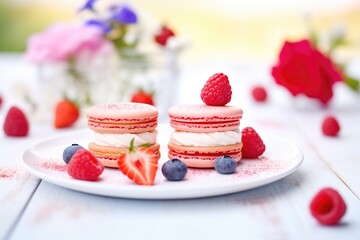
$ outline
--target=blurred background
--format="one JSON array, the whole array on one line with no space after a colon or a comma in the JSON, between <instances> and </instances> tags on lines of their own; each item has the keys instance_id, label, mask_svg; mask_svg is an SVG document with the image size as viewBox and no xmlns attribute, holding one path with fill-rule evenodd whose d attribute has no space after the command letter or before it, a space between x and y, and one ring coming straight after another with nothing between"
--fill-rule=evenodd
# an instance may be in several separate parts
<instances>
[{"instance_id":1,"label":"blurred background","mask_svg":"<svg viewBox=\"0 0 360 240\"><path fill-rule=\"evenodd\" d=\"M277 88L269 71L278 60L279 52L285 41L298 41L310 37L311 31L316 33L320 39L319 48L325 53L328 48L331 36L338 35L344 36L345 45L338 48L331 56L335 62L347 67L346 71L352 76L360 76L360 0L295 0L291 1L283 0L262 1L222 0L97 0L95 4L96 9L106 9L115 4L129 5L137 14L144 30L149 29L155 24L163 23L171 28L179 36L191 40L191 46L184 51L173 51L180 64L179 72L176 64L171 65L173 61L169 60L162 69L153 67L149 71L138 68L134 74L132 68L116 68L117 74L113 74L112 70L106 72L104 67L86 67L86 77L96 94L89 94L100 98L98 102L109 101L101 98L110 97L109 88L115 96L128 100L136 94L136 89L145 89L147 93L154 93L156 105L166 118L168 107L178 102L195 101L188 96L197 96L206 79L215 72L226 72L237 92L234 97L234 103L243 105L247 102L251 86L260 83L272 91L272 101L279 102L293 97L283 88ZM82 0L63 0L59 1L43 0L0 0L0 93L9 105L17 103L33 114L34 105L38 108L45 102L50 106L41 113L47 117L59 98L49 90L43 90L47 87L59 95L65 90L73 89L77 93L76 88L68 87L67 82L69 71L61 73L26 61L23 55L27 47L28 38L35 33L42 32L54 23L89 19L89 11L79 11L86 1ZM351 109L359 100L350 89L341 90L346 86L338 83L335 97L343 100L341 101L334 100L335 105L349 98ZM123 81L130 77L133 86L127 88ZM104 94L98 94L99 84L103 85ZM42 93L47 93L53 97L52 102ZM57 82L63 82L63 87L55 87ZM150 39L154 45L153 32ZM124 88L128 94L120 93ZM52 73L47 77L44 72ZM177 89L176 94L171 89ZM103 80L108 79L110 84Z\"/></svg>"},{"instance_id":2,"label":"blurred background","mask_svg":"<svg viewBox=\"0 0 360 240\"><path fill-rule=\"evenodd\" d=\"M307 36L309 24L320 34L327 34L335 25L345 27L347 34L345 38L354 45L349 49L344 48L342 52L348 58L359 56L360 30L360 0L320 0L316 1L304 0L287 1L283 0L264 1L258 0L249 1L237 0L145 0L130 0L125 2L140 11L145 12L153 17L170 25L178 32L190 38L193 44L191 50L186 52L184 60L215 59L225 59L272 60L276 57L284 39L298 39ZM42 0L0 0L0 52L23 52L26 48L26 41L31 33L41 31L52 23L67 20L71 20L77 17L76 10L85 2L81 0L64 0L60 1ZM99 4L107 4L115 1L105 0L98 0Z\"/></svg>"}]
</instances>

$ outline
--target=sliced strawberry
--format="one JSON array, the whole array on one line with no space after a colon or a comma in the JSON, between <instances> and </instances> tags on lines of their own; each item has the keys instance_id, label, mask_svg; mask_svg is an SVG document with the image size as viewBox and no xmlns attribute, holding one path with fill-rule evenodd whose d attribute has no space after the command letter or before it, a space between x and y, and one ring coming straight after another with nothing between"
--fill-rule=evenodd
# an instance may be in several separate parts
<instances>
[{"instance_id":1,"label":"sliced strawberry","mask_svg":"<svg viewBox=\"0 0 360 240\"><path fill-rule=\"evenodd\" d=\"M134 139L130 142L130 147L128 152L121 155L118 159L118 166L121 172L123 172L128 178L132 180L136 183L140 185L153 185L155 178L158 166L159 156L151 148L145 147L134 148Z\"/></svg>"}]
</instances>

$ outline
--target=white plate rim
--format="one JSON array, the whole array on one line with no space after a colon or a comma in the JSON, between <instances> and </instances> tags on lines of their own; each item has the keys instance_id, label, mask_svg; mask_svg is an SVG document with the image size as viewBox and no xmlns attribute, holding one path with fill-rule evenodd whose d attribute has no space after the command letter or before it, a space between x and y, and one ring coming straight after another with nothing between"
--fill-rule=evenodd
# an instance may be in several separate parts
<instances>
[{"instance_id":1,"label":"white plate rim","mask_svg":"<svg viewBox=\"0 0 360 240\"><path fill-rule=\"evenodd\" d=\"M47 182L69 189L90 194L114 197L136 199L186 199L208 197L223 195L249 190L269 184L279 180L293 173L299 168L303 161L304 157L302 152L298 146L292 143L286 142L270 135L266 138L289 145L297 150L296 160L292 165L282 172L270 177L268 176L264 176L254 180L245 181L242 184L237 182L232 184L227 184L225 188L223 184L215 184L209 188L208 186L205 192L201 185L197 185L189 187L181 185L180 182L170 182L175 188L163 188L160 183L159 186L140 186L135 184L123 185L118 185L115 192L114 188L108 185L102 185L97 182L82 181L80 180L63 178L44 173L38 170L29 163L30 155L33 155L32 149L57 139L65 138L70 136L83 134L90 131L88 130L79 130L50 137L42 140L34 144L25 150L21 161L26 170L30 172L33 175Z\"/></svg>"}]
</instances>

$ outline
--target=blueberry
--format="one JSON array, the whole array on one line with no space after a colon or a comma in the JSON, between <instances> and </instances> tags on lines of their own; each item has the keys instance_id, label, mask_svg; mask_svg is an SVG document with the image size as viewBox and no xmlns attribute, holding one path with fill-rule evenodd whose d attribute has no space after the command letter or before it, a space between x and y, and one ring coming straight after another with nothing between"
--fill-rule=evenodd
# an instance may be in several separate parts
<instances>
[{"instance_id":1,"label":"blueberry","mask_svg":"<svg viewBox=\"0 0 360 240\"><path fill-rule=\"evenodd\" d=\"M173 160L169 160L163 164L162 169L162 173L168 181L179 181L183 179L186 176L187 172L187 167L185 163L178 159L171 159Z\"/></svg>"},{"instance_id":2,"label":"blueberry","mask_svg":"<svg viewBox=\"0 0 360 240\"><path fill-rule=\"evenodd\" d=\"M72 145L67 147L63 152L63 159L66 164L68 164L71 158L76 151L80 149L83 149L83 147L77 144L72 144Z\"/></svg>"},{"instance_id":3,"label":"blueberry","mask_svg":"<svg viewBox=\"0 0 360 240\"><path fill-rule=\"evenodd\" d=\"M218 157L215 161L214 166L217 172L218 172L222 174L229 174L234 173L237 166L237 163L232 157L228 156L220 156L222 157Z\"/></svg>"}]
</instances>

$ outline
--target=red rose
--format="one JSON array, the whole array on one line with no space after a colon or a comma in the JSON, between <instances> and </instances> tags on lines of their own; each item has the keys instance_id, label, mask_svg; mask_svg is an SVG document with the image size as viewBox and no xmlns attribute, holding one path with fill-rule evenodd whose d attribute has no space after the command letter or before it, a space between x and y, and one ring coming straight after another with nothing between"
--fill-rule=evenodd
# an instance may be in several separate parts
<instances>
[{"instance_id":1,"label":"red rose","mask_svg":"<svg viewBox=\"0 0 360 240\"><path fill-rule=\"evenodd\" d=\"M276 83L285 87L295 96L301 93L305 94L308 97L317 99L326 105L333 96L332 86L333 87L334 82L343 81L343 77L341 73L328 57L324 55L318 50L307 40L303 40L296 42L288 42L286 41L281 50L278 64L272 68L272 75L275 79Z\"/></svg>"}]
</instances>

